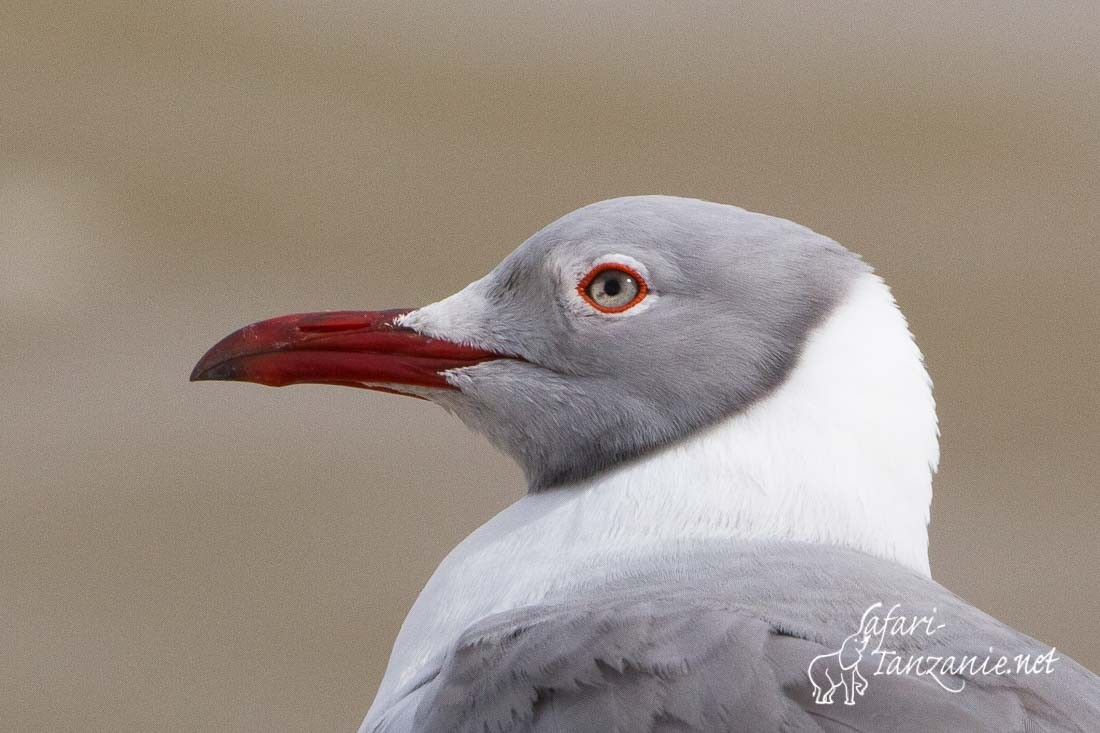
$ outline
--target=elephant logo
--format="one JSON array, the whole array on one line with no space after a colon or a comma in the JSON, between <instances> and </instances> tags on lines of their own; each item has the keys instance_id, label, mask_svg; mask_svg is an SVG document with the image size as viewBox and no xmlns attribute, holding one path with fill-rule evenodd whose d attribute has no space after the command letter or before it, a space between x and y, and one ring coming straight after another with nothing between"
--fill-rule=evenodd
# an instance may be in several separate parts
<instances>
[{"instance_id":1,"label":"elephant logo","mask_svg":"<svg viewBox=\"0 0 1100 733\"><path fill-rule=\"evenodd\" d=\"M868 687L868 679L860 672L859 665L872 637L873 630L866 627L867 616L882 604L875 604L864 613L858 630L846 638L838 651L819 655L812 659L806 670L812 686L815 703L823 705L831 704L838 689L843 687L844 705L855 705L857 695L862 696Z\"/></svg>"},{"instance_id":2,"label":"elephant logo","mask_svg":"<svg viewBox=\"0 0 1100 733\"><path fill-rule=\"evenodd\" d=\"M988 656L968 655L929 656L923 652L924 643L947 625L936 618L937 609L933 607L931 613L907 614L899 612L901 604L897 603L880 613L884 603L876 602L866 609L856 632L846 637L837 651L818 655L811 660L807 668L815 703L821 705L833 704L837 691L842 689L844 704L850 706L868 690L868 680L859 667L873 668L869 676L894 676L909 675L928 678L950 693L959 693L965 688L967 679L985 675L1019 674L1051 674L1054 663L1060 660L1053 647L1043 654L994 655L992 646ZM903 653L894 647L899 639L916 639L918 643L909 642L910 649L916 645L918 653ZM878 662L864 663L867 656Z\"/></svg>"}]
</instances>

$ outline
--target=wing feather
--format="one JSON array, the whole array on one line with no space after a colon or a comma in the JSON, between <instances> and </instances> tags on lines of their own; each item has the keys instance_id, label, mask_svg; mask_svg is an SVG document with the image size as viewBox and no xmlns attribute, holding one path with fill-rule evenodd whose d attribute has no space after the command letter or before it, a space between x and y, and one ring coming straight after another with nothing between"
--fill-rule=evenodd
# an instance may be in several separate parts
<instances>
[{"instance_id":1,"label":"wing feather","mask_svg":"<svg viewBox=\"0 0 1100 733\"><path fill-rule=\"evenodd\" d=\"M871 602L900 603L907 614L933 613L947 625L940 632L891 639L900 653L986 655L991 647L1002 653L1042 653L1042 645L990 618L931 581L894 564L847 551L787 545L749 556L724 551L701 558L682 555L682 566L637 575L554 603L525 607L484 619L461 637L420 699L412 724L413 730L482 733L489 731L652 733L679 731L899 731L1091 731L1100 726L1100 679L1067 658L1060 659L1051 675L971 676L962 692L951 694L930 677L874 675L877 663L868 653L859 665L870 686L854 705L816 703L806 668L816 656L838 650Z\"/></svg>"}]
</instances>

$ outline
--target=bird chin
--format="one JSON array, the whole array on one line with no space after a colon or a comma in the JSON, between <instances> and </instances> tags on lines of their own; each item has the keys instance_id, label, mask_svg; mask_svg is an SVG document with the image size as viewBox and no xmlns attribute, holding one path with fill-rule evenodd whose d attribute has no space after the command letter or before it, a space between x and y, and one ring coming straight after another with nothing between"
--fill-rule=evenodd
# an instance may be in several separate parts
<instances>
[{"instance_id":1,"label":"bird chin","mask_svg":"<svg viewBox=\"0 0 1100 733\"><path fill-rule=\"evenodd\" d=\"M436 401L441 394L450 394L450 390L412 385L408 385L392 383L361 382L355 386L383 393L412 397L419 399L431 401Z\"/></svg>"}]
</instances>

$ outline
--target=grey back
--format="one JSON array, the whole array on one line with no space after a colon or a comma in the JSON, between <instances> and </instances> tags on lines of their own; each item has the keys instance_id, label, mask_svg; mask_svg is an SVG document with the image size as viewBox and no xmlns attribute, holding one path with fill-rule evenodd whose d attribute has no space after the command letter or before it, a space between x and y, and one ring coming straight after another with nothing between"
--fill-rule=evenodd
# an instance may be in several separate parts
<instances>
[{"instance_id":1,"label":"grey back","mask_svg":"<svg viewBox=\"0 0 1100 733\"><path fill-rule=\"evenodd\" d=\"M461 635L438 673L410 696L403 710L378 730L400 731L714 731L1096 731L1100 725L1100 679L1057 651L1051 674L966 674L945 679L953 688L965 680L963 691L951 694L927 675L874 675L880 660L866 652L858 665L870 684L854 705L816 703L807 669L814 657L840 650L871 603L901 604L898 613L908 616L930 615L945 625L931 634L919 632L888 638L888 648L900 655L923 655L927 658L1027 654L1036 658L1050 649L981 612L932 581L895 564L846 549L793 543L708 542L688 546L651 571L635 571L605 587L589 588L552 604L526 607L485 619Z\"/></svg>"}]
</instances>

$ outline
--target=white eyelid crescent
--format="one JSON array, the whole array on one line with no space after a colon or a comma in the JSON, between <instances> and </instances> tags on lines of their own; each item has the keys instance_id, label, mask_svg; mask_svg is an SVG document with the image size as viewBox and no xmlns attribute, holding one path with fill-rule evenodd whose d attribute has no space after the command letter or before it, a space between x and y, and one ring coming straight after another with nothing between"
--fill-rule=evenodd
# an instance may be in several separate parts
<instances>
[{"instance_id":1,"label":"white eyelid crescent","mask_svg":"<svg viewBox=\"0 0 1100 733\"><path fill-rule=\"evenodd\" d=\"M611 253L585 263L577 268L565 282L567 291L565 301L570 310L577 316L586 317L597 317L607 319L616 319L630 317L646 311L658 300L659 296L655 288L647 267L635 258L625 254ZM636 305L624 311L613 313L603 312L595 308L585 301L577 291L577 283L593 269L606 264L618 264L623 265L637 272L646 282L646 297Z\"/></svg>"}]
</instances>

